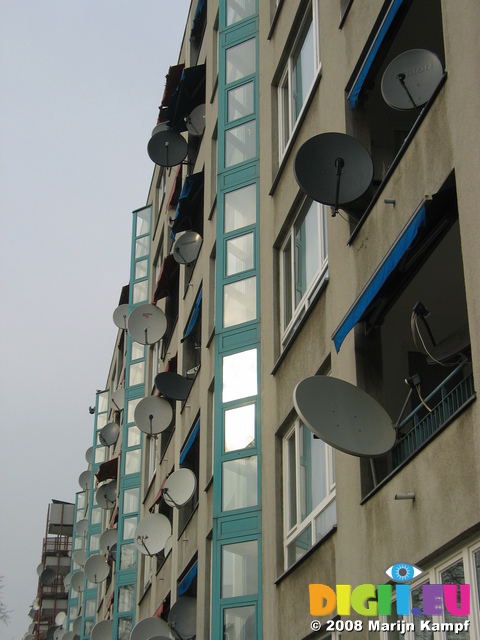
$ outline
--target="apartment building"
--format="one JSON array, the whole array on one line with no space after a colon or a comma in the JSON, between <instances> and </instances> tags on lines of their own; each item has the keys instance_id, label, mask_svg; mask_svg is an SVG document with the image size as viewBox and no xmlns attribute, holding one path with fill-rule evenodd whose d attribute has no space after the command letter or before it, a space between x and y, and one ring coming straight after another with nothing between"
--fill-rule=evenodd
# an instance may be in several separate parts
<instances>
[{"instance_id":1,"label":"apartment building","mask_svg":"<svg viewBox=\"0 0 480 640\"><path fill-rule=\"evenodd\" d=\"M163 637L240 640L373 638L378 640L480 638L480 522L479 411L476 401L480 357L478 289L480 224L475 205L480 199L479 126L480 89L478 81L480 5L473 0L220 0L193 0L178 58L158 61L159 113L152 104L152 138L146 141L154 169L146 204L133 212L130 282L122 289L114 319L119 328L104 390L97 393L91 460L77 495L68 616L54 640L146 640ZM425 602L425 585L469 586L469 599L433 608ZM324 417L340 387L342 418L330 438ZM308 585L326 585L338 599L328 608ZM356 598L335 585L374 585ZM312 391L301 401L298 386L314 376ZM376 448L386 433L389 447ZM400 596L409 584L407 606Z\"/></svg>"}]
</instances>

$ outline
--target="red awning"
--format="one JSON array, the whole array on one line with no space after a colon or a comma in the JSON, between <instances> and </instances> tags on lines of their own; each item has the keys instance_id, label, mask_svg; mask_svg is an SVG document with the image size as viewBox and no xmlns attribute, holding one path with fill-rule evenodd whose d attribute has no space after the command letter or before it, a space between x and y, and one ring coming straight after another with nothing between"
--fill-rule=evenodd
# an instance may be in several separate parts
<instances>
[{"instance_id":1,"label":"red awning","mask_svg":"<svg viewBox=\"0 0 480 640\"><path fill-rule=\"evenodd\" d=\"M100 464L98 470L95 474L99 483L109 479L116 479L118 474L118 455L110 460L103 462L105 463Z\"/></svg>"},{"instance_id":2,"label":"red awning","mask_svg":"<svg viewBox=\"0 0 480 640\"><path fill-rule=\"evenodd\" d=\"M182 163L178 167L176 176L175 181L170 194L169 199L166 206L165 213L167 213L170 207L176 207L178 203L179 198L182 188Z\"/></svg>"},{"instance_id":3,"label":"red awning","mask_svg":"<svg viewBox=\"0 0 480 640\"><path fill-rule=\"evenodd\" d=\"M171 253L164 261L162 267L157 283L153 298L153 304L167 296L173 291L178 288L179 268L179 264Z\"/></svg>"},{"instance_id":4,"label":"red awning","mask_svg":"<svg viewBox=\"0 0 480 640\"><path fill-rule=\"evenodd\" d=\"M184 63L179 65L171 66L166 76L165 88L161 104L159 108L159 117L157 123L165 122L168 118L168 108L172 94L176 90L181 78L184 67Z\"/></svg>"},{"instance_id":5,"label":"red awning","mask_svg":"<svg viewBox=\"0 0 480 640\"><path fill-rule=\"evenodd\" d=\"M165 369L165 372L177 372L177 368L178 352L177 354L167 361L167 365Z\"/></svg>"}]
</instances>

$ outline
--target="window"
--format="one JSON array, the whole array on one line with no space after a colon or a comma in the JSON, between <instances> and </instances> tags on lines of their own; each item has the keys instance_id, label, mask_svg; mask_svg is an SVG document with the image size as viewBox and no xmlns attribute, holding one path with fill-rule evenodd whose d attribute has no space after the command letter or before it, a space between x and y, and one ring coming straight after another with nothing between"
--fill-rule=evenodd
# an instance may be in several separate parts
<instances>
[{"instance_id":1,"label":"window","mask_svg":"<svg viewBox=\"0 0 480 640\"><path fill-rule=\"evenodd\" d=\"M157 449L157 445L158 441L157 437L147 437L147 459L146 482L147 489L155 476L156 471Z\"/></svg>"},{"instance_id":2,"label":"window","mask_svg":"<svg viewBox=\"0 0 480 640\"><path fill-rule=\"evenodd\" d=\"M300 26L299 33L293 47L279 85L278 95L279 109L279 127L280 157L284 154L285 150L295 128L296 123L305 105L321 67L320 56L318 0L313 0Z\"/></svg>"},{"instance_id":3,"label":"window","mask_svg":"<svg viewBox=\"0 0 480 640\"><path fill-rule=\"evenodd\" d=\"M282 330L283 336L282 345L285 346L299 322L314 299L317 292L326 280L328 264L326 207L316 202L306 200L302 207L298 216L281 249Z\"/></svg>"},{"instance_id":4,"label":"window","mask_svg":"<svg viewBox=\"0 0 480 640\"><path fill-rule=\"evenodd\" d=\"M197 480L194 493L189 501L183 506L179 510L178 530L179 534L184 530L187 525L190 518L198 506L199 496L198 482L199 478L199 452L200 454L199 440L200 418L196 422L181 451L180 458L180 468L188 468L194 473Z\"/></svg>"},{"instance_id":5,"label":"window","mask_svg":"<svg viewBox=\"0 0 480 640\"><path fill-rule=\"evenodd\" d=\"M314 437L312 432L298 419L283 440L284 494L284 519L285 569L287 569L303 556L308 550L336 525L335 479L334 454L332 448L319 439Z\"/></svg>"}]
</instances>

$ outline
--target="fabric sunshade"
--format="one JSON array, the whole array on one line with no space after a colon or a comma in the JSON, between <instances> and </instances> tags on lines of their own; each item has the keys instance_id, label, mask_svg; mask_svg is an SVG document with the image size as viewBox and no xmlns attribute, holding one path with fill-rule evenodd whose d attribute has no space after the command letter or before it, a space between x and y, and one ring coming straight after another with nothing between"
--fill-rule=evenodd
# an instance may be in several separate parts
<instances>
[{"instance_id":1,"label":"fabric sunshade","mask_svg":"<svg viewBox=\"0 0 480 640\"><path fill-rule=\"evenodd\" d=\"M185 594L191 585L193 581L197 574L198 568L198 562L196 562L187 574L179 584L178 587L178 596L181 596Z\"/></svg>"},{"instance_id":2,"label":"fabric sunshade","mask_svg":"<svg viewBox=\"0 0 480 640\"><path fill-rule=\"evenodd\" d=\"M174 237L176 233L193 229L195 226L195 220L203 211L203 198L204 176L203 171L191 175L186 178L181 192L175 217L172 227L172 236Z\"/></svg>"},{"instance_id":3,"label":"fabric sunshade","mask_svg":"<svg viewBox=\"0 0 480 640\"><path fill-rule=\"evenodd\" d=\"M113 458L100 464L98 470L95 474L99 483L100 482L110 479L116 479L118 474L118 456Z\"/></svg>"},{"instance_id":4,"label":"fabric sunshade","mask_svg":"<svg viewBox=\"0 0 480 640\"><path fill-rule=\"evenodd\" d=\"M181 452L179 461L181 465L184 461L187 454L194 442L199 432L200 425L200 421L199 419L196 425L184 446Z\"/></svg>"},{"instance_id":5,"label":"fabric sunshade","mask_svg":"<svg viewBox=\"0 0 480 640\"><path fill-rule=\"evenodd\" d=\"M171 128L178 132L182 132L187 130L184 118L187 116L198 106L205 103L206 69L206 64L185 68L175 91L171 97L168 110L168 119Z\"/></svg>"},{"instance_id":6,"label":"fabric sunshade","mask_svg":"<svg viewBox=\"0 0 480 640\"><path fill-rule=\"evenodd\" d=\"M179 265L175 260L171 253L164 261L162 267L157 283L153 298L153 304L169 295L177 286L178 288Z\"/></svg>"},{"instance_id":7,"label":"fabric sunshade","mask_svg":"<svg viewBox=\"0 0 480 640\"><path fill-rule=\"evenodd\" d=\"M202 290L200 293L194 305L190 319L188 324L185 330L184 336L182 342L191 334L194 329L199 317L201 304L202 300Z\"/></svg>"}]
</instances>

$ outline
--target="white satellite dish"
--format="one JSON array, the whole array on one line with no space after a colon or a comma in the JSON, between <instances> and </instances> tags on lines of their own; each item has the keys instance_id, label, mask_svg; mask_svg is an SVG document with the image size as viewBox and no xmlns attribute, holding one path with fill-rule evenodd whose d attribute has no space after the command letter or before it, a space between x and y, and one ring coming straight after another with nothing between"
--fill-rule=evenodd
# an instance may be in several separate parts
<instances>
[{"instance_id":1,"label":"white satellite dish","mask_svg":"<svg viewBox=\"0 0 480 640\"><path fill-rule=\"evenodd\" d=\"M202 244L202 237L197 233L193 231L187 231L178 238L173 246L172 252L175 260L180 264L188 265L194 262L198 257Z\"/></svg>"},{"instance_id":2,"label":"white satellite dish","mask_svg":"<svg viewBox=\"0 0 480 640\"><path fill-rule=\"evenodd\" d=\"M43 585L47 586L51 586L55 581L57 577L56 573L53 569L49 568L45 568L42 572L40 576L40 580Z\"/></svg>"},{"instance_id":3,"label":"white satellite dish","mask_svg":"<svg viewBox=\"0 0 480 640\"><path fill-rule=\"evenodd\" d=\"M119 435L120 431L120 427L118 423L114 422L110 422L105 425L101 430L99 434L100 443L108 447L113 445L117 442Z\"/></svg>"},{"instance_id":4,"label":"white satellite dish","mask_svg":"<svg viewBox=\"0 0 480 640\"><path fill-rule=\"evenodd\" d=\"M58 627L57 627L55 631L53 636L53 640L63 640L64 637L67 632L66 631L62 626Z\"/></svg>"},{"instance_id":5,"label":"white satellite dish","mask_svg":"<svg viewBox=\"0 0 480 640\"><path fill-rule=\"evenodd\" d=\"M170 535L165 542L164 553L165 558L166 558L172 549L173 543L173 537L174 536Z\"/></svg>"},{"instance_id":6,"label":"white satellite dish","mask_svg":"<svg viewBox=\"0 0 480 640\"><path fill-rule=\"evenodd\" d=\"M85 565L86 559L86 552L83 550L79 549L73 553L73 559L76 564L82 567ZM73 587L73 575L70 582Z\"/></svg>"},{"instance_id":7,"label":"white satellite dish","mask_svg":"<svg viewBox=\"0 0 480 640\"><path fill-rule=\"evenodd\" d=\"M58 626L54 625L53 625L49 627L46 633L46 640L54 640L54 636Z\"/></svg>"},{"instance_id":8,"label":"white satellite dish","mask_svg":"<svg viewBox=\"0 0 480 640\"><path fill-rule=\"evenodd\" d=\"M87 449L85 454L85 458L88 464L90 465L92 464L93 454L93 446L92 446Z\"/></svg>"},{"instance_id":9,"label":"white satellite dish","mask_svg":"<svg viewBox=\"0 0 480 640\"><path fill-rule=\"evenodd\" d=\"M447 362L454 357L459 356L469 348L470 344L469 326L464 326L440 342L435 346L429 349L428 354L427 363L431 364Z\"/></svg>"},{"instance_id":10,"label":"white satellite dish","mask_svg":"<svg viewBox=\"0 0 480 640\"><path fill-rule=\"evenodd\" d=\"M152 304L147 303L137 307L131 312L128 322L128 331L132 339L140 344L149 345L154 344L162 338L167 328L167 322L166 317L162 310Z\"/></svg>"},{"instance_id":11,"label":"white satellite dish","mask_svg":"<svg viewBox=\"0 0 480 640\"><path fill-rule=\"evenodd\" d=\"M183 596L178 599L170 610L168 617L168 624L174 634L182 640L190 639L196 637L196 609L197 601L195 597Z\"/></svg>"},{"instance_id":12,"label":"white satellite dish","mask_svg":"<svg viewBox=\"0 0 480 640\"><path fill-rule=\"evenodd\" d=\"M121 387L117 388L111 395L110 400L113 409L119 411L123 410L124 406L125 389Z\"/></svg>"},{"instance_id":13,"label":"white satellite dish","mask_svg":"<svg viewBox=\"0 0 480 640\"><path fill-rule=\"evenodd\" d=\"M63 636L63 640L74 640L78 637L72 629L71 631L67 631L65 635Z\"/></svg>"},{"instance_id":14,"label":"white satellite dish","mask_svg":"<svg viewBox=\"0 0 480 640\"><path fill-rule=\"evenodd\" d=\"M87 518L83 518L76 523L75 528L75 534L78 536L82 536L86 534L88 527L88 520Z\"/></svg>"},{"instance_id":15,"label":"white satellite dish","mask_svg":"<svg viewBox=\"0 0 480 640\"><path fill-rule=\"evenodd\" d=\"M28 632L29 634L33 634L35 630L35 623L31 623L28 628Z\"/></svg>"},{"instance_id":16,"label":"white satellite dish","mask_svg":"<svg viewBox=\"0 0 480 640\"><path fill-rule=\"evenodd\" d=\"M34 611L38 611L40 607L39 600L38 598L35 598L32 604L32 609L33 607Z\"/></svg>"},{"instance_id":17,"label":"white satellite dish","mask_svg":"<svg viewBox=\"0 0 480 640\"><path fill-rule=\"evenodd\" d=\"M93 627L90 636L90 640L111 640L113 632L113 620L101 620Z\"/></svg>"},{"instance_id":18,"label":"white satellite dish","mask_svg":"<svg viewBox=\"0 0 480 640\"><path fill-rule=\"evenodd\" d=\"M193 111L185 119L186 126L189 133L196 136L201 136L205 129L205 104L202 104L193 109Z\"/></svg>"},{"instance_id":19,"label":"white satellite dish","mask_svg":"<svg viewBox=\"0 0 480 640\"><path fill-rule=\"evenodd\" d=\"M82 616L80 615L74 620L72 628L76 635L81 636L82 630Z\"/></svg>"},{"instance_id":20,"label":"white satellite dish","mask_svg":"<svg viewBox=\"0 0 480 640\"><path fill-rule=\"evenodd\" d=\"M64 577L63 582L65 587L70 587L71 579L71 573L67 573Z\"/></svg>"},{"instance_id":21,"label":"white satellite dish","mask_svg":"<svg viewBox=\"0 0 480 640\"><path fill-rule=\"evenodd\" d=\"M61 611L56 615L55 620L56 625L61 626L63 625L66 620L67 617L66 612L62 611Z\"/></svg>"},{"instance_id":22,"label":"white satellite dish","mask_svg":"<svg viewBox=\"0 0 480 640\"><path fill-rule=\"evenodd\" d=\"M109 549L108 556L115 562L116 562L117 552L117 545L115 542Z\"/></svg>"},{"instance_id":23,"label":"white satellite dish","mask_svg":"<svg viewBox=\"0 0 480 640\"><path fill-rule=\"evenodd\" d=\"M115 479L98 487L96 494L96 500L98 505L102 508L106 510L112 508L116 501L117 483Z\"/></svg>"},{"instance_id":24,"label":"white satellite dish","mask_svg":"<svg viewBox=\"0 0 480 640\"><path fill-rule=\"evenodd\" d=\"M91 485L91 472L90 470L86 470L80 474L78 481L81 488L86 491L86 490L90 489Z\"/></svg>"},{"instance_id":25,"label":"white satellite dish","mask_svg":"<svg viewBox=\"0 0 480 640\"><path fill-rule=\"evenodd\" d=\"M129 304L123 304L118 306L115 310L113 314L113 320L115 325L120 329L126 330L128 326Z\"/></svg>"},{"instance_id":26,"label":"white satellite dish","mask_svg":"<svg viewBox=\"0 0 480 640\"><path fill-rule=\"evenodd\" d=\"M136 407L134 413L134 419L135 423L141 431L150 435L155 435L164 431L170 426L173 418L173 411L169 402L163 398L155 396L148 396L140 401Z\"/></svg>"},{"instance_id":27,"label":"white satellite dish","mask_svg":"<svg viewBox=\"0 0 480 640\"><path fill-rule=\"evenodd\" d=\"M79 570L74 573L71 579L71 588L75 591L79 592L83 592L84 590L85 575L83 571Z\"/></svg>"},{"instance_id":28,"label":"white satellite dish","mask_svg":"<svg viewBox=\"0 0 480 640\"><path fill-rule=\"evenodd\" d=\"M168 638L170 633L169 628L166 622L160 618L156 617L148 617L139 621L133 628L130 636L130 640L150 640L155 637L164 637Z\"/></svg>"},{"instance_id":29,"label":"white satellite dish","mask_svg":"<svg viewBox=\"0 0 480 640\"><path fill-rule=\"evenodd\" d=\"M95 554L88 558L85 564L84 572L87 579L91 582L97 584L105 580L108 576L110 572L110 567L102 554Z\"/></svg>"},{"instance_id":30,"label":"white satellite dish","mask_svg":"<svg viewBox=\"0 0 480 640\"><path fill-rule=\"evenodd\" d=\"M313 433L332 447L349 454L362 457L375 457L383 455L391 449L395 442L395 432L389 415L374 399L361 389L345 381L328 376L312 376L303 380L295 387L293 398L295 408L300 418Z\"/></svg>"},{"instance_id":31,"label":"white satellite dish","mask_svg":"<svg viewBox=\"0 0 480 640\"><path fill-rule=\"evenodd\" d=\"M37 567L36 572L38 576L40 576L44 569L43 564L44 563L40 563Z\"/></svg>"},{"instance_id":32,"label":"white satellite dish","mask_svg":"<svg viewBox=\"0 0 480 640\"><path fill-rule=\"evenodd\" d=\"M196 487L196 475L189 469L183 468L176 471L168 477L163 488L162 495L165 501L169 506L178 508L186 504L194 494Z\"/></svg>"},{"instance_id":33,"label":"white satellite dish","mask_svg":"<svg viewBox=\"0 0 480 640\"><path fill-rule=\"evenodd\" d=\"M137 548L142 554L151 556L159 552L164 548L167 538L171 535L172 531L170 522L164 515L155 513L145 516L138 524L134 533L134 541Z\"/></svg>"},{"instance_id":34,"label":"white satellite dish","mask_svg":"<svg viewBox=\"0 0 480 640\"><path fill-rule=\"evenodd\" d=\"M100 548L103 553L109 555L111 547L117 543L118 535L118 529L108 529L102 533L99 540Z\"/></svg>"}]
</instances>

